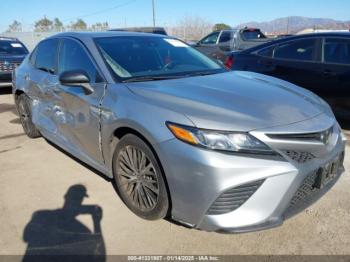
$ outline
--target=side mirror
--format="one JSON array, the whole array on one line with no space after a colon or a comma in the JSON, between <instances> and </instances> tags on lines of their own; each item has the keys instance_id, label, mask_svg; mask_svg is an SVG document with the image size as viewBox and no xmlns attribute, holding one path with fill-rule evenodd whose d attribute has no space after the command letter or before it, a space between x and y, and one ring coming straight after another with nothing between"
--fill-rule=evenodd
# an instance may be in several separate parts
<instances>
[{"instance_id":1,"label":"side mirror","mask_svg":"<svg viewBox=\"0 0 350 262\"><path fill-rule=\"evenodd\" d=\"M81 87L83 88L86 94L90 94L94 92L94 91L90 84L90 80L87 74L83 71L77 70L73 70L75 71L68 71L64 72L59 76L59 80L61 84L66 86Z\"/></svg>"}]
</instances>

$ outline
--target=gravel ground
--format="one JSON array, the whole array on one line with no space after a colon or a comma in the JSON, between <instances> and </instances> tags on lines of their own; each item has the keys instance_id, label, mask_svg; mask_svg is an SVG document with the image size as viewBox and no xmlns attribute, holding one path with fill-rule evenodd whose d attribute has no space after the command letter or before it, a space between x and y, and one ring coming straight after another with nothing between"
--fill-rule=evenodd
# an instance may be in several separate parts
<instances>
[{"instance_id":1,"label":"gravel ground","mask_svg":"<svg viewBox=\"0 0 350 262\"><path fill-rule=\"evenodd\" d=\"M332 190L318 202L299 215L285 222L282 227L262 232L234 235L225 235L188 229L166 221L147 222L140 219L131 213L123 204L116 194L112 184L57 149L43 139L30 140L24 134L14 108L12 96L3 92L0 96L0 236L0 255L10 254L24 255L27 249L27 241L33 243L42 241L51 243L56 236L67 237L73 224L67 225L67 231L61 232L51 226L40 227L40 224L64 223L61 217L67 217L67 214L62 214L62 208L67 190L73 185L81 184L86 187L89 198L84 199L83 205L98 205L103 211L100 229L95 230L91 215L85 210L77 218L84 226L82 232L88 230L100 232L88 241L77 243L75 250L91 250L90 246L97 247L98 251L109 255L124 254L207 254L219 255L228 254L245 255L249 254L302 255L318 255L327 254L350 255L350 178L347 172ZM347 171L350 167L349 148L345 163Z\"/></svg>"}]
</instances>

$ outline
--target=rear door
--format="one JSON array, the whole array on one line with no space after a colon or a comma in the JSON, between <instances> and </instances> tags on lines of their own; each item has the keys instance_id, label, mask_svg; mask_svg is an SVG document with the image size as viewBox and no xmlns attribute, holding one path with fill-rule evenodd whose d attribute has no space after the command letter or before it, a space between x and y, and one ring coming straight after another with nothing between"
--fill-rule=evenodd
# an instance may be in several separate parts
<instances>
[{"instance_id":1,"label":"rear door","mask_svg":"<svg viewBox=\"0 0 350 262\"><path fill-rule=\"evenodd\" d=\"M65 72L79 70L85 72L89 78L91 86L94 90L92 94L86 94L85 90L81 87L65 86L58 82L54 91L59 100L57 104L60 116L57 120L57 124L61 138L69 145L71 150L75 151L80 155L89 161L99 164L103 164L103 158L101 153L99 140L100 122L100 104L103 97L105 85L98 67L90 54L83 44L77 40L69 38L63 38L60 46L58 68L58 75Z\"/></svg>"},{"instance_id":2,"label":"rear door","mask_svg":"<svg viewBox=\"0 0 350 262\"><path fill-rule=\"evenodd\" d=\"M350 110L350 38L332 37L328 37L323 39L323 63L321 75L321 80L324 86L324 94L327 101L335 107L338 107L343 109Z\"/></svg>"},{"instance_id":3,"label":"rear door","mask_svg":"<svg viewBox=\"0 0 350 262\"><path fill-rule=\"evenodd\" d=\"M43 132L51 134L56 133L56 127L53 115L53 105L57 104L57 98L52 90L58 82L57 71L57 55L59 43L59 39L48 39L40 43L32 54L31 58L32 68L24 77L28 88L27 93L33 99L32 110L33 123Z\"/></svg>"},{"instance_id":4,"label":"rear door","mask_svg":"<svg viewBox=\"0 0 350 262\"><path fill-rule=\"evenodd\" d=\"M267 69L271 75L288 81L317 93L322 93L322 86L320 86L320 71L322 66L321 63L321 38L307 38L301 39L293 40L278 44L273 50L272 59L267 59L265 62Z\"/></svg>"}]
</instances>

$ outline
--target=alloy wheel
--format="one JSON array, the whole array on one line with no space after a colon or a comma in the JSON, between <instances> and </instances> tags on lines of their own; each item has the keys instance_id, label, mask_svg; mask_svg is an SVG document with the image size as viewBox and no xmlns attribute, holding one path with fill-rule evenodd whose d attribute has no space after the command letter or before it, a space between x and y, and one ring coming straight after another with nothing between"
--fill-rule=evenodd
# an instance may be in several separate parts
<instances>
[{"instance_id":1,"label":"alloy wheel","mask_svg":"<svg viewBox=\"0 0 350 262\"><path fill-rule=\"evenodd\" d=\"M150 211L154 209L157 204L159 195L159 186L158 175L153 164L145 152L138 148L129 145L123 148L120 152L117 159L118 167L117 173L121 183L121 188L130 202L137 208L143 211Z\"/></svg>"},{"instance_id":2,"label":"alloy wheel","mask_svg":"<svg viewBox=\"0 0 350 262\"><path fill-rule=\"evenodd\" d=\"M30 110L29 109L27 104L25 100L23 98L19 100L18 107L18 111L21 122L24 129L26 133L30 130L31 118Z\"/></svg>"}]
</instances>

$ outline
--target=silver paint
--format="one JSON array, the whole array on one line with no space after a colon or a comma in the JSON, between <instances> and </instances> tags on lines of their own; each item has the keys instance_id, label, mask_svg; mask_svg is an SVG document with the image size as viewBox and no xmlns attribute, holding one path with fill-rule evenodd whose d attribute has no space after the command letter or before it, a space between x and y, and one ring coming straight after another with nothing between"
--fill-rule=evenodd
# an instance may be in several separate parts
<instances>
[{"instance_id":1,"label":"silver paint","mask_svg":"<svg viewBox=\"0 0 350 262\"><path fill-rule=\"evenodd\" d=\"M159 159L164 170L172 202L171 217L186 224L209 231L239 231L254 230L279 225L284 221L283 213L294 194L306 176L312 171L334 159L345 148L345 138L337 127L327 143L269 139L268 134L297 134L321 132L338 125L328 105L312 93L287 82L270 77L248 72L230 72L221 74L162 81L124 84L115 82L102 59L93 41L93 37L102 37L125 35L146 35L133 33L110 32L101 34L83 33L65 33L53 37L60 38L71 38L81 41L90 52L94 61L103 75L105 83L93 85L94 93L87 96L81 88L64 86L59 83L58 77L35 69L27 58L17 70L13 92L24 91L32 100L33 121L44 137L56 144L83 161L112 178L112 160L115 147L118 141L114 134L119 128L129 128L142 135L152 146ZM252 155L230 154L205 150L184 143L176 139L165 125L166 121L207 129L248 132L281 154L283 158L270 159ZM243 184L262 179L267 180L252 197L238 209L228 214L217 216L207 216L206 212L217 197L227 190ZM305 164L298 164L287 159L283 150L301 150L313 153L317 158Z\"/></svg>"}]
</instances>

